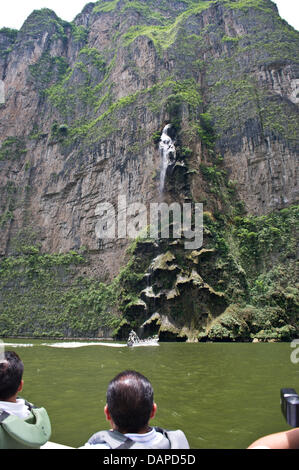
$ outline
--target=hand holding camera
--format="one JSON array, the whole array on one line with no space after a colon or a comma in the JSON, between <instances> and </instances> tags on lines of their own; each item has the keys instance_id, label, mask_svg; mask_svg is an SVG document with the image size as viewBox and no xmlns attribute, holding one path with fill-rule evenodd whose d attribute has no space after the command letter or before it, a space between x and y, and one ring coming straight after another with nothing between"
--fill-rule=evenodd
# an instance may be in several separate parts
<instances>
[{"instance_id":1,"label":"hand holding camera","mask_svg":"<svg viewBox=\"0 0 299 470\"><path fill-rule=\"evenodd\" d=\"M281 409L284 416L288 424L292 427L299 427L299 397L295 390L291 388L284 388L280 390L281 398Z\"/></svg>"}]
</instances>

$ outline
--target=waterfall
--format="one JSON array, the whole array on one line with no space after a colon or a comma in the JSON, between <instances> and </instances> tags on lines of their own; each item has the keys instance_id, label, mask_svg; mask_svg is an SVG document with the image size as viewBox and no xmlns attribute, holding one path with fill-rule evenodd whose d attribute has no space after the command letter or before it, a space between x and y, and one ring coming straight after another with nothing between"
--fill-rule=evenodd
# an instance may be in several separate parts
<instances>
[{"instance_id":1,"label":"waterfall","mask_svg":"<svg viewBox=\"0 0 299 470\"><path fill-rule=\"evenodd\" d=\"M176 157L176 150L173 142L171 138L168 134L168 131L172 124L168 124L164 127L160 141L159 147L161 158L160 184L160 192L163 193L165 184L165 180L167 168L170 162L174 161Z\"/></svg>"}]
</instances>

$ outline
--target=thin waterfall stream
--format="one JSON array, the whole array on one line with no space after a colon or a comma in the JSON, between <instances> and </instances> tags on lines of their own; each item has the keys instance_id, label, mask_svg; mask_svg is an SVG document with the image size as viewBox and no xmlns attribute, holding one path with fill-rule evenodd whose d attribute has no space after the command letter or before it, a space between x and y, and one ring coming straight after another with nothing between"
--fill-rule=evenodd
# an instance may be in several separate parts
<instances>
[{"instance_id":1,"label":"thin waterfall stream","mask_svg":"<svg viewBox=\"0 0 299 470\"><path fill-rule=\"evenodd\" d=\"M174 143L172 139L168 134L168 130L171 128L171 124L167 124L164 128L161 137L159 147L161 158L160 184L160 192L163 193L165 186L165 181L167 168L170 162L174 161L176 157L176 151Z\"/></svg>"}]
</instances>

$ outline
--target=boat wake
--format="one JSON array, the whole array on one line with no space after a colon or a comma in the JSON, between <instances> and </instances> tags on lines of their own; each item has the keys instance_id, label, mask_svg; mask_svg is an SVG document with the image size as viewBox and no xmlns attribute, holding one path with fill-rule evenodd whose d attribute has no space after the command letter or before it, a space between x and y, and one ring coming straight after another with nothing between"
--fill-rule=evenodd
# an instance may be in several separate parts
<instances>
[{"instance_id":1,"label":"boat wake","mask_svg":"<svg viewBox=\"0 0 299 470\"><path fill-rule=\"evenodd\" d=\"M89 346L101 346L112 347L117 348L126 347L126 344L116 343L95 342L64 342L62 343L43 343L42 346L46 346L56 348L66 348L64 349L73 348L77 348Z\"/></svg>"},{"instance_id":2,"label":"boat wake","mask_svg":"<svg viewBox=\"0 0 299 470\"><path fill-rule=\"evenodd\" d=\"M86 347L91 346L98 346L114 348L138 347L145 346L158 346L159 337L153 337L141 340L134 331L131 331L126 344L125 343L93 342L73 341L55 342L51 343L46 342L41 344L36 344L37 346L41 346L54 348L71 349ZM28 343L8 343L4 342L3 344L5 348L26 348L35 346L34 344Z\"/></svg>"}]
</instances>

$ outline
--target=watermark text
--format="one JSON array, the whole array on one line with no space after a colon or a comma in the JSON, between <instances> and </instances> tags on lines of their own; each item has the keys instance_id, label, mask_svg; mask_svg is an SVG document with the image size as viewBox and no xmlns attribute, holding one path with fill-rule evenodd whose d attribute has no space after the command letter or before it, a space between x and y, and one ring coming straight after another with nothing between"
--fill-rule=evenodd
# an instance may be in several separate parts
<instances>
[{"instance_id":1,"label":"watermark text","mask_svg":"<svg viewBox=\"0 0 299 470\"><path fill-rule=\"evenodd\" d=\"M298 364L299 362L299 339L296 339L292 341L290 346L292 347L290 348L295 348L293 352L291 354L290 358L292 363L294 364Z\"/></svg>"},{"instance_id":2,"label":"watermark text","mask_svg":"<svg viewBox=\"0 0 299 470\"><path fill-rule=\"evenodd\" d=\"M117 207L111 203L105 202L98 204L95 210L95 214L98 219L95 229L97 240L130 238L129 239L143 238L158 239L158 238L167 239L171 238L175 239L184 238L184 243L185 249L192 250L201 248L203 244L203 203L186 203L182 204L176 203L169 204L165 203L151 203L148 207L144 204L139 202L128 204L125 196L118 196Z\"/></svg>"}]
</instances>

